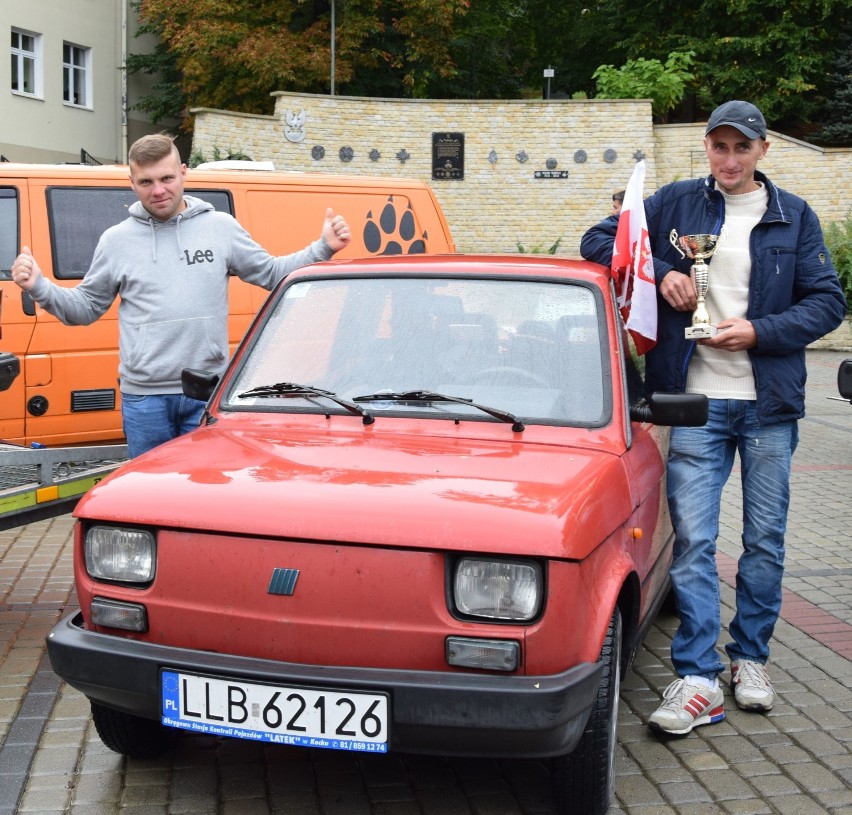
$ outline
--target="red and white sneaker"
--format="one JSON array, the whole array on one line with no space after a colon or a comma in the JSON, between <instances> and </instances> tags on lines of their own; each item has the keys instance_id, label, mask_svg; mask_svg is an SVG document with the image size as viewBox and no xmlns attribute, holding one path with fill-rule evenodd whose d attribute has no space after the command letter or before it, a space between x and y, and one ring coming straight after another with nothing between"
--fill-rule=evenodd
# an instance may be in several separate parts
<instances>
[{"instance_id":1,"label":"red and white sneaker","mask_svg":"<svg viewBox=\"0 0 852 815\"><path fill-rule=\"evenodd\" d=\"M716 723L725 719L723 704L724 696L720 686L713 690L702 684L690 682L681 678L671 683L663 694L663 702L649 719L649 726L654 732L676 735L686 735L696 726Z\"/></svg>"},{"instance_id":2,"label":"red and white sneaker","mask_svg":"<svg viewBox=\"0 0 852 815\"><path fill-rule=\"evenodd\" d=\"M731 661L731 682L734 692L735 700L739 708L752 711L765 712L771 710L775 695L765 665L754 661L742 659Z\"/></svg>"}]
</instances>

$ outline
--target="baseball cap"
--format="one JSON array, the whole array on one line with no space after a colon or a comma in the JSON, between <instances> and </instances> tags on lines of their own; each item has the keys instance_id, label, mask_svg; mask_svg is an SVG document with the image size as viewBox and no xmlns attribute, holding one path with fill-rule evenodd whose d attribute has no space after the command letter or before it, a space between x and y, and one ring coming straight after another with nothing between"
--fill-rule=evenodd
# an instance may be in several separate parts
<instances>
[{"instance_id":1,"label":"baseball cap","mask_svg":"<svg viewBox=\"0 0 852 815\"><path fill-rule=\"evenodd\" d=\"M734 100L725 103L716 108L709 117L705 134L709 134L712 130L720 126L726 125L734 127L750 139L765 138L767 131L766 122L762 113L757 107L746 101Z\"/></svg>"}]
</instances>

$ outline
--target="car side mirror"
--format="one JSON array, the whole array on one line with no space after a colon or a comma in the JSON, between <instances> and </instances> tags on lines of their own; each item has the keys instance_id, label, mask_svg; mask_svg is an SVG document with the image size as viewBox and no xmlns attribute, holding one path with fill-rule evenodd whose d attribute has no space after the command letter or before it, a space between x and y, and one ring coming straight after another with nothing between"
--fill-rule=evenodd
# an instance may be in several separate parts
<instances>
[{"instance_id":1,"label":"car side mirror","mask_svg":"<svg viewBox=\"0 0 852 815\"><path fill-rule=\"evenodd\" d=\"M219 381L219 375L211 372L192 369L183 369L181 373L181 381L183 394L188 397L200 401L207 402L212 394Z\"/></svg>"},{"instance_id":2,"label":"car side mirror","mask_svg":"<svg viewBox=\"0 0 852 815\"><path fill-rule=\"evenodd\" d=\"M630 416L633 421L648 422L662 426L703 426L707 422L709 407L709 401L707 396L703 394L677 393L660 393L656 392L630 407Z\"/></svg>"},{"instance_id":3,"label":"car side mirror","mask_svg":"<svg viewBox=\"0 0 852 815\"><path fill-rule=\"evenodd\" d=\"M838 390L842 398L852 402L852 359L848 359L841 362L838 372Z\"/></svg>"},{"instance_id":4,"label":"car side mirror","mask_svg":"<svg viewBox=\"0 0 852 815\"><path fill-rule=\"evenodd\" d=\"M10 388L13 382L20 372L20 361L15 355L9 352L0 352L0 391L4 391Z\"/></svg>"}]
</instances>

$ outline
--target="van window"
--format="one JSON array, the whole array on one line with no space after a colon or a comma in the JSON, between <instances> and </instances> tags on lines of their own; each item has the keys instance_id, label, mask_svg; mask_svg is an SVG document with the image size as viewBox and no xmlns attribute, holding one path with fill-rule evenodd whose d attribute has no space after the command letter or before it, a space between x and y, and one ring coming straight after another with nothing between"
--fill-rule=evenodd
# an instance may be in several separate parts
<instances>
[{"instance_id":1,"label":"van window","mask_svg":"<svg viewBox=\"0 0 852 815\"><path fill-rule=\"evenodd\" d=\"M16 188L0 187L0 279L11 280L11 267L18 252L19 218L18 196Z\"/></svg>"},{"instance_id":2,"label":"van window","mask_svg":"<svg viewBox=\"0 0 852 815\"><path fill-rule=\"evenodd\" d=\"M53 253L55 279L81 279L90 266L98 240L105 230L125 219L129 208L137 199L135 193L128 188L84 187L52 187L47 190L48 213ZM234 214L230 192L226 190L193 190L188 193L212 204L216 210Z\"/></svg>"}]
</instances>

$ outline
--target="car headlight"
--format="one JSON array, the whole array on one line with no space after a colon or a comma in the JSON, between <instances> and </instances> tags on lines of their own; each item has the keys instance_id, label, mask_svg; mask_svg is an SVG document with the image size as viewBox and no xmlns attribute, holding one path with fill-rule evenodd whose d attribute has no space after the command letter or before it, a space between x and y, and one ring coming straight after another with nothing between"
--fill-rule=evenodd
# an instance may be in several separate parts
<instances>
[{"instance_id":1,"label":"car headlight","mask_svg":"<svg viewBox=\"0 0 852 815\"><path fill-rule=\"evenodd\" d=\"M90 576L97 579L131 583L150 583L154 578L156 559L156 549L154 534L148 530L102 526L92 526L86 532L84 546L86 568Z\"/></svg>"},{"instance_id":2,"label":"car headlight","mask_svg":"<svg viewBox=\"0 0 852 815\"><path fill-rule=\"evenodd\" d=\"M454 600L457 610L463 615L510 621L529 621L538 615L541 606L543 590L543 579L540 565L532 561L499 561L482 558L467 557L458 560L454 580Z\"/></svg>"}]
</instances>

